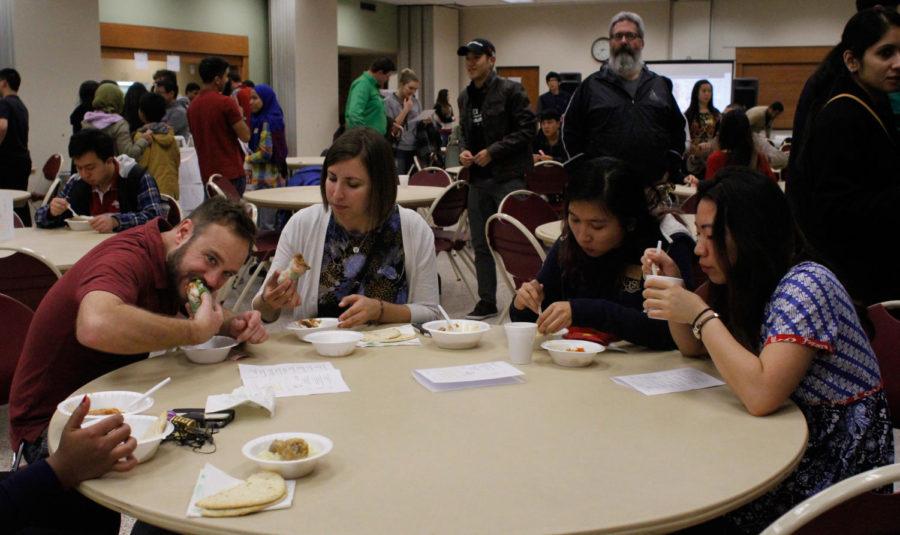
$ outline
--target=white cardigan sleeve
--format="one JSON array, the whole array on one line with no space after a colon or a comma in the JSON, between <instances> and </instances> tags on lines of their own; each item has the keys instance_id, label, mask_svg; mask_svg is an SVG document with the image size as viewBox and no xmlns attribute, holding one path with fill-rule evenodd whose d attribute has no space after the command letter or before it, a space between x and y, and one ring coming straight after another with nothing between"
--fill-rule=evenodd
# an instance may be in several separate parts
<instances>
[{"instance_id":1,"label":"white cardigan sleeve","mask_svg":"<svg viewBox=\"0 0 900 535\"><path fill-rule=\"evenodd\" d=\"M438 285L433 233L426 222L418 212L401 207L400 210L406 274L409 287L409 306L412 322L420 323L440 318L438 309L439 299Z\"/></svg>"}]
</instances>

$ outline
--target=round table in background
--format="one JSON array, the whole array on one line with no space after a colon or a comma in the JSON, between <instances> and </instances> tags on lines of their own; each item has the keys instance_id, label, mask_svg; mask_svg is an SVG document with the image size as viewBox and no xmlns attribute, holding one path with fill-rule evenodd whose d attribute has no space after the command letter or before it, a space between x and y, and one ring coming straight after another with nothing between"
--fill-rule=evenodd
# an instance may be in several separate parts
<instances>
[{"instance_id":1,"label":"round table in background","mask_svg":"<svg viewBox=\"0 0 900 535\"><path fill-rule=\"evenodd\" d=\"M521 384L431 393L412 378L412 369L452 366L506 359L507 349L502 328L494 326L475 350L439 350L430 338L422 338L422 345L357 349L352 356L329 360L340 370L351 391L346 393L279 398L272 418L258 409L239 407L235 421L215 435L216 452L205 456L171 442L161 445L154 458L125 474L114 473L81 484L78 490L100 504L174 531L197 533L481 533L664 532L692 525L733 509L767 492L795 468L804 450L808 433L802 413L791 403L766 418L751 416L726 386L649 397L613 382L609 377L691 367L716 375L709 360L686 358L676 352L651 352L628 347L626 352L606 351L588 368L562 368L553 364L545 352L537 348L533 364L520 366L526 382ZM235 518L186 518L185 513L199 473L207 462L235 477L245 478L258 469L240 453L244 443L260 435L285 431L315 432L333 439L334 448L311 475L298 480L292 508ZM176 407L203 407L209 394L226 393L241 385L237 362L192 365L180 351L129 365L86 384L78 393L112 390L143 391L169 375L173 381L155 394L150 414ZM264 365L325 360L288 332L279 332L264 344L247 348L251 355L240 363ZM57 412L50 425L50 442L55 448L65 417Z\"/></svg>"},{"instance_id":2,"label":"round table in background","mask_svg":"<svg viewBox=\"0 0 900 535\"><path fill-rule=\"evenodd\" d=\"M535 236L548 247L553 245L558 240L561 235L562 229L562 221L554 221L537 226L535 229Z\"/></svg>"},{"instance_id":3,"label":"round table in background","mask_svg":"<svg viewBox=\"0 0 900 535\"><path fill-rule=\"evenodd\" d=\"M291 210L298 210L310 206L321 203L321 197L320 186L297 186L249 191L245 192L243 198L259 207L276 208ZM427 186L408 186L399 185L397 195L397 203L408 208L428 207L443 192L444 188Z\"/></svg>"},{"instance_id":4,"label":"round table in background","mask_svg":"<svg viewBox=\"0 0 900 535\"><path fill-rule=\"evenodd\" d=\"M12 199L14 206L24 206L31 197L31 193L27 191L22 190L6 189L0 189L0 197L7 197Z\"/></svg>"},{"instance_id":5,"label":"round table in background","mask_svg":"<svg viewBox=\"0 0 900 535\"><path fill-rule=\"evenodd\" d=\"M453 175L457 175L460 173L463 168L462 166L452 166L454 167L449 167L445 168L445 170L448 174Z\"/></svg>"},{"instance_id":6,"label":"round table in background","mask_svg":"<svg viewBox=\"0 0 900 535\"><path fill-rule=\"evenodd\" d=\"M114 233L106 233L102 234L92 230L86 231L73 231L65 227L50 229L45 229L33 227L15 228L13 240L0 241L0 247L7 247L11 246L28 249L38 254L54 265L61 271L66 271L92 249L105 240L115 235Z\"/></svg>"},{"instance_id":7,"label":"round table in background","mask_svg":"<svg viewBox=\"0 0 900 535\"><path fill-rule=\"evenodd\" d=\"M301 156L297 157L286 157L286 166L290 169L295 169L315 165L324 165L325 157L323 156Z\"/></svg>"}]
</instances>

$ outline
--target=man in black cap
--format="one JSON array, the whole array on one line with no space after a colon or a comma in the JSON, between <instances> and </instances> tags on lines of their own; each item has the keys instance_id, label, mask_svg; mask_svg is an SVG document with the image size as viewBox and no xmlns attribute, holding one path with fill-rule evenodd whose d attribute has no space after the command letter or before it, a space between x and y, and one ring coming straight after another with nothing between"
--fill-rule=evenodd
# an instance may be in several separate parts
<instances>
[{"instance_id":1,"label":"man in black cap","mask_svg":"<svg viewBox=\"0 0 900 535\"><path fill-rule=\"evenodd\" d=\"M560 89L560 74L554 71L551 71L544 77L548 87L548 91L539 97L539 101L538 112L543 112L549 110L554 110L561 116L564 114L568 105L571 95L567 92Z\"/></svg>"},{"instance_id":2,"label":"man in black cap","mask_svg":"<svg viewBox=\"0 0 900 535\"><path fill-rule=\"evenodd\" d=\"M460 47L457 55L465 58L466 70L471 82L458 98L460 125L460 163L468 168L470 184L468 202L468 214L474 251L479 297L479 301L467 318L482 319L496 315L496 267L485 238L485 223L488 217L497 212L499 204L506 194L525 187L524 175L532 166L531 144L536 128L536 119L529 106L529 100L521 84L497 76L494 70L496 59L494 45L485 39L475 39Z\"/></svg>"}]
</instances>

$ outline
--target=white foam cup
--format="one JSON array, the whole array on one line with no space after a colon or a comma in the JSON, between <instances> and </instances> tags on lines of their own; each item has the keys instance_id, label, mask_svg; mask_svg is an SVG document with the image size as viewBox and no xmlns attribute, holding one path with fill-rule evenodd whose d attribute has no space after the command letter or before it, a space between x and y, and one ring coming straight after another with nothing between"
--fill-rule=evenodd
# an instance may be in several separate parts
<instances>
[{"instance_id":1,"label":"white foam cup","mask_svg":"<svg viewBox=\"0 0 900 535\"><path fill-rule=\"evenodd\" d=\"M536 323L528 322L512 322L504 325L504 329L506 334L510 361L515 364L530 364L532 360L533 347L534 341L537 331Z\"/></svg>"},{"instance_id":2,"label":"white foam cup","mask_svg":"<svg viewBox=\"0 0 900 535\"><path fill-rule=\"evenodd\" d=\"M676 286L684 287L684 280L680 278L660 275L645 274L644 278L646 281L657 280L667 282L667 286L671 285ZM658 318L652 318L655 319L660 319Z\"/></svg>"}]
</instances>

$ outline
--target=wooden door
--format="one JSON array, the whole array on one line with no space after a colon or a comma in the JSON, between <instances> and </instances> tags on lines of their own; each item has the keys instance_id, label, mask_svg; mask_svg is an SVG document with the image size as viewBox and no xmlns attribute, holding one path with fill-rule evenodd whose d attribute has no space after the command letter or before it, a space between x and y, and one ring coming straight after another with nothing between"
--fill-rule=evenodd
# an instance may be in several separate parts
<instances>
[{"instance_id":1,"label":"wooden door","mask_svg":"<svg viewBox=\"0 0 900 535\"><path fill-rule=\"evenodd\" d=\"M500 76L511 79L522 84L529 98L531 110L536 112L540 90L540 84L539 67L498 67L497 72Z\"/></svg>"}]
</instances>

